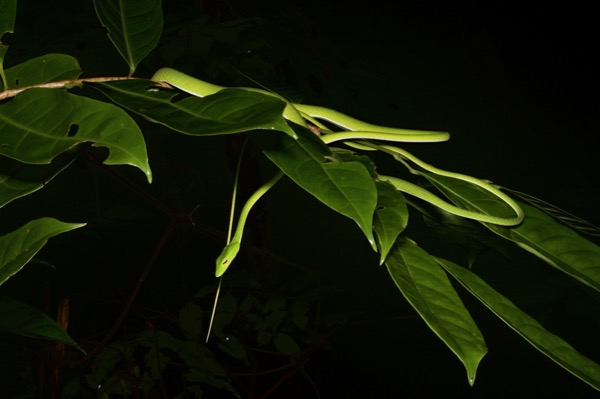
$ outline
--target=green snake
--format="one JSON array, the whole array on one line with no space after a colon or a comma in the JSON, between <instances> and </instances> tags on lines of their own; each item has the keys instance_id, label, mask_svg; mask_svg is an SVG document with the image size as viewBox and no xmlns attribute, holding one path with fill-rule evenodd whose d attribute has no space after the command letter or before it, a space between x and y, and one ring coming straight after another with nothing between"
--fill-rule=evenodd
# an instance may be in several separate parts
<instances>
[{"instance_id":1,"label":"green snake","mask_svg":"<svg viewBox=\"0 0 600 399\"><path fill-rule=\"evenodd\" d=\"M505 218L463 209L448 203L430 192L412 183L393 177L380 175L377 179L389 182L398 190L421 199L452 214L486 223L507 226L518 225L523 219L524 215L522 210L516 202L495 187L483 181L470 176L442 170L426 163L404 150L393 146L377 144L363 140L375 140L397 142L411 142L415 143L447 141L450 134L443 132L435 132L401 129L370 124L331 109L323 107L289 102L284 98L270 91L254 88L241 88L243 89L277 97L286 103L283 114L287 120L310 129L325 133L320 137L327 145L337 141L361 140L362 141L346 143L359 149L384 151L406 164L407 160L425 170L434 174L453 178L468 182L484 189L506 203L515 213L514 217ZM249 198L241 211L235 233L216 261L216 277L223 275L239 251L245 222L251 208L282 176L281 172L262 186ZM160 81L197 97L204 97L218 92L226 88L206 82L170 68L164 68L157 71L151 79L155 81ZM322 121L340 127L344 131L332 132ZM419 173L410 168L413 173Z\"/></svg>"}]
</instances>

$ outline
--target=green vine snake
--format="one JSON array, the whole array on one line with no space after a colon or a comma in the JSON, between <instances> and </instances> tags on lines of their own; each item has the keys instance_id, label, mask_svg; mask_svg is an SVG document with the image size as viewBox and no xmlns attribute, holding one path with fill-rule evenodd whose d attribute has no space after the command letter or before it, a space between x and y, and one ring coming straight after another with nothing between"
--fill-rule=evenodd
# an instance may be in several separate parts
<instances>
[{"instance_id":1,"label":"green vine snake","mask_svg":"<svg viewBox=\"0 0 600 399\"><path fill-rule=\"evenodd\" d=\"M518 225L524 218L523 211L515 201L495 187L488 183L470 176L442 170L426 163L404 150L390 145L381 145L366 140L375 140L393 142L441 142L449 139L449 134L444 132L432 132L394 128L375 125L361 121L329 108L288 102L282 97L269 91L255 88L243 88L243 89L277 97L286 103L283 115L287 120L310 129L325 133L321 137L326 144L342 141L359 140L348 144L359 149L384 151L408 166L408 161L431 173L464 181L482 188L507 204L515 213L514 217L498 217L461 208L446 202L432 193L412 183L390 176L378 176L379 180L389 182L398 190L421 199L452 214L486 223L508 226ZM282 176L280 172L258 189L246 202L240 214L235 233L216 261L216 278L223 275L239 251L245 222L252 207ZM157 71L151 79L155 81L161 81L197 97L204 97L222 91L224 87L205 82L170 68L164 68ZM322 121L340 127L344 131L332 132ZM419 172L409 167L414 174Z\"/></svg>"}]
</instances>

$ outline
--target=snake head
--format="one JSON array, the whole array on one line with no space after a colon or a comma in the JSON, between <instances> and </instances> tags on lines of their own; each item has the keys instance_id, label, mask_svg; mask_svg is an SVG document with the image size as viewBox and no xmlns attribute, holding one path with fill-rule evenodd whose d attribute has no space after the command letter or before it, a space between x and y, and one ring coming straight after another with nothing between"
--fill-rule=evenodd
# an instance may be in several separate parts
<instances>
[{"instance_id":1,"label":"snake head","mask_svg":"<svg viewBox=\"0 0 600 399\"><path fill-rule=\"evenodd\" d=\"M216 267L215 276L220 277L224 274L230 265L233 261L239 251L240 247L240 241L235 241L225 246L219 257L217 258L216 263Z\"/></svg>"}]
</instances>

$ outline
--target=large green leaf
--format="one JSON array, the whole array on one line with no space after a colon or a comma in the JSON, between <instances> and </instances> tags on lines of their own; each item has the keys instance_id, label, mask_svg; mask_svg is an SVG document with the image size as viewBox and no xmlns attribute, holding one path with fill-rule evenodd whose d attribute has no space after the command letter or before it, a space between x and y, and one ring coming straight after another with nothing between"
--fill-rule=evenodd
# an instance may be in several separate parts
<instances>
[{"instance_id":1,"label":"large green leaf","mask_svg":"<svg viewBox=\"0 0 600 399\"><path fill-rule=\"evenodd\" d=\"M59 234L84 226L84 224L78 223L66 223L50 218L42 218L30 222L15 231L0 237L0 285L2 284L29 262L34 255L45 245L48 239Z\"/></svg>"},{"instance_id":2,"label":"large green leaf","mask_svg":"<svg viewBox=\"0 0 600 399\"><path fill-rule=\"evenodd\" d=\"M39 310L27 304L8 298L0 298L0 330L13 334L35 338L47 339L62 342L77 348L85 353L57 322Z\"/></svg>"},{"instance_id":3,"label":"large green leaf","mask_svg":"<svg viewBox=\"0 0 600 399\"><path fill-rule=\"evenodd\" d=\"M108 30L109 37L119 52L128 64L130 69L129 75L132 76L138 64L157 44L161 36L163 24L163 18L161 4L161 0L94 0L96 13L103 26Z\"/></svg>"},{"instance_id":4,"label":"large green leaf","mask_svg":"<svg viewBox=\"0 0 600 399\"><path fill-rule=\"evenodd\" d=\"M144 138L139 128L126 112L113 105L83 97L72 95L62 90L52 89L29 89L19 94L14 98L0 106L0 154L26 163L39 164L49 164L58 154L73 148L82 143L86 143L109 148L109 154L104 163L111 165L126 164L136 166L146 174L148 181L152 179Z\"/></svg>"},{"instance_id":5,"label":"large green leaf","mask_svg":"<svg viewBox=\"0 0 600 399\"><path fill-rule=\"evenodd\" d=\"M55 157L49 165L35 165L22 163L10 158L0 156L0 208L14 200L29 194L42 188L51 180L68 166L76 159L77 153L67 152Z\"/></svg>"},{"instance_id":6,"label":"large green leaf","mask_svg":"<svg viewBox=\"0 0 600 399\"><path fill-rule=\"evenodd\" d=\"M506 298L496 291L472 272L451 262L439 258L437 262L462 284L468 290L510 327L537 349L562 367L598 390L600 390L600 366L588 358L582 355L566 342L557 336L549 332L534 319L522 311Z\"/></svg>"},{"instance_id":7,"label":"large green leaf","mask_svg":"<svg viewBox=\"0 0 600 399\"><path fill-rule=\"evenodd\" d=\"M285 132L293 136L295 134L283 117L283 111L286 104L275 97L260 93L241 89L225 89L216 94L202 98L196 97L186 97L178 101L175 92L162 90L158 90L153 82L145 80L125 80L92 85L116 103L155 122L163 124L176 131L191 135L214 135L238 133L255 129L274 130Z\"/></svg>"},{"instance_id":8,"label":"large green leaf","mask_svg":"<svg viewBox=\"0 0 600 399\"><path fill-rule=\"evenodd\" d=\"M436 259L412 242L405 239L400 239L389 254L385 263L392 278L404 296L417 311L431 329L459 358L466 368L469 383L473 386L478 365L487 351L485 343L480 331L449 281L447 275L437 263Z\"/></svg>"},{"instance_id":9,"label":"large green leaf","mask_svg":"<svg viewBox=\"0 0 600 399\"><path fill-rule=\"evenodd\" d=\"M363 163L355 161L343 162L334 157L332 152L318 137L304 129L299 129L297 140L283 134L278 148L264 151L268 158L273 162L289 177L296 183L335 211L352 219L357 223L375 250L377 250L373 233L373 217L377 204L377 189L371 175Z\"/></svg>"},{"instance_id":10,"label":"large green leaf","mask_svg":"<svg viewBox=\"0 0 600 399\"><path fill-rule=\"evenodd\" d=\"M46 55L30 59L6 70L6 75L8 86L11 89L45 83L78 78L81 73L81 69L77 60L71 56L62 54L48 54Z\"/></svg>"},{"instance_id":11,"label":"large green leaf","mask_svg":"<svg viewBox=\"0 0 600 399\"><path fill-rule=\"evenodd\" d=\"M491 230L506 238L515 242L521 247L539 257L551 265L593 288L600 291L600 247L585 239L569 228L560 223L545 213L536 208L526 204L520 203L525 213L525 218L522 224L513 228L503 228L498 226L488 225Z\"/></svg>"}]
</instances>

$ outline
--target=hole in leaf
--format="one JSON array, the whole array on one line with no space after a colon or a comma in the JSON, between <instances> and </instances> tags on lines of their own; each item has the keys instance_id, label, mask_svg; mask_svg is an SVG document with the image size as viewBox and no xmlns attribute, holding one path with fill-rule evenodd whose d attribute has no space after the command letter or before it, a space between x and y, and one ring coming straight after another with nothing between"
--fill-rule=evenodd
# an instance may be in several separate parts
<instances>
[{"instance_id":1,"label":"hole in leaf","mask_svg":"<svg viewBox=\"0 0 600 399\"><path fill-rule=\"evenodd\" d=\"M73 137L77 134L79 129L79 125L75 124L71 124L67 133L67 137Z\"/></svg>"},{"instance_id":2,"label":"hole in leaf","mask_svg":"<svg viewBox=\"0 0 600 399\"><path fill-rule=\"evenodd\" d=\"M376 209L380 211L383 210L387 209L386 208L386 207L382 205L378 205Z\"/></svg>"},{"instance_id":3,"label":"hole in leaf","mask_svg":"<svg viewBox=\"0 0 600 399\"><path fill-rule=\"evenodd\" d=\"M0 45L4 45L9 46L12 42L13 32L7 31L9 32L4 32L4 34L2 35L0 35Z\"/></svg>"}]
</instances>

